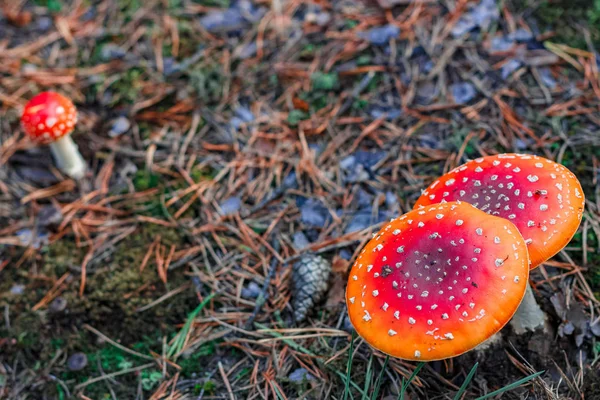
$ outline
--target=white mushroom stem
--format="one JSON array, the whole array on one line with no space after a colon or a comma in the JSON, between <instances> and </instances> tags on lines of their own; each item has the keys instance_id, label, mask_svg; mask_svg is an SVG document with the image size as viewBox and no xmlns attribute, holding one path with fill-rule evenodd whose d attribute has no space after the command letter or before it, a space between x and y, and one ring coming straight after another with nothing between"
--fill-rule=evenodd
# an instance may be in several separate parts
<instances>
[{"instance_id":1,"label":"white mushroom stem","mask_svg":"<svg viewBox=\"0 0 600 400\"><path fill-rule=\"evenodd\" d=\"M545 329L545 322L546 316L537 303L533 293L533 290L528 282L524 297L516 312L510 322L511 325L515 333L520 335L528 331L534 331L537 329Z\"/></svg>"},{"instance_id":2,"label":"white mushroom stem","mask_svg":"<svg viewBox=\"0 0 600 400\"><path fill-rule=\"evenodd\" d=\"M55 159L58 168L73 179L81 179L85 174L87 166L79 151L77 146L70 135L66 135L61 138L51 143L50 144L50 148Z\"/></svg>"}]
</instances>

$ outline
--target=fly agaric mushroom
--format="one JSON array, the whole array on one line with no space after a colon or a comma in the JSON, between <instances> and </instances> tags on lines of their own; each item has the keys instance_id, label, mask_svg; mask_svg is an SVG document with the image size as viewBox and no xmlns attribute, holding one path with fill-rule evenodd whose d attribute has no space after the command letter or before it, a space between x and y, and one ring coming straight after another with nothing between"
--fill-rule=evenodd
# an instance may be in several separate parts
<instances>
[{"instance_id":1,"label":"fly agaric mushroom","mask_svg":"<svg viewBox=\"0 0 600 400\"><path fill-rule=\"evenodd\" d=\"M565 247L576 232L580 224L584 207L584 196L582 188L576 177L565 167L550 160L534 155L510 154L501 154L476 159L456 168L438 179L427 188L416 202L415 209L435 203L451 202L458 200L468 202L486 213L506 218L515 224L526 241L531 262L530 268L535 268ZM531 288L528 287L526 295L511 324L517 333L522 333L528 329L533 330L544 325L544 314L535 301Z\"/></svg>"},{"instance_id":2,"label":"fly agaric mushroom","mask_svg":"<svg viewBox=\"0 0 600 400\"><path fill-rule=\"evenodd\" d=\"M428 206L411 211L387 224L362 250L351 270L346 295L349 317L357 332L372 346L394 357L412 360L430 361L452 357L470 350L486 340L503 327L515 312L524 294L529 271L529 259L524 239L510 221L486 214L467 203L453 202Z\"/></svg>"},{"instance_id":3,"label":"fly agaric mushroom","mask_svg":"<svg viewBox=\"0 0 600 400\"><path fill-rule=\"evenodd\" d=\"M77 120L77 115L75 106L69 99L55 92L42 92L32 98L25 106L21 120L22 125L25 131L34 142L42 144L49 144L53 155L59 169L74 179L79 179L84 176L86 169L86 164L78 150L77 146L70 136Z\"/></svg>"}]
</instances>

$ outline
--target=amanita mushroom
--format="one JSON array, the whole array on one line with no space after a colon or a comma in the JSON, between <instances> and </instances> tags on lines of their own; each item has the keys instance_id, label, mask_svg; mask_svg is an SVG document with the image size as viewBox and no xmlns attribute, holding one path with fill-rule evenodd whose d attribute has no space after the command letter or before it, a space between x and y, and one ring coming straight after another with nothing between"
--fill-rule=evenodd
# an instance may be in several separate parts
<instances>
[{"instance_id":1,"label":"amanita mushroom","mask_svg":"<svg viewBox=\"0 0 600 400\"><path fill-rule=\"evenodd\" d=\"M357 332L372 346L389 355L403 359L429 361L452 357L470 350L486 340L505 325L517 309L524 295L529 271L529 259L524 239L510 221L487 214L466 203L453 202L428 206L410 212L388 223L362 250L350 272L346 296L350 319Z\"/></svg>"},{"instance_id":2,"label":"amanita mushroom","mask_svg":"<svg viewBox=\"0 0 600 400\"><path fill-rule=\"evenodd\" d=\"M42 144L49 144L53 155L59 169L74 179L79 179L84 176L86 169L86 164L78 150L77 146L72 139L70 135L74 128L77 118L76 108L69 99L55 92L42 92L31 99L25 106L21 120L22 125L25 131L34 142Z\"/></svg>"},{"instance_id":3,"label":"amanita mushroom","mask_svg":"<svg viewBox=\"0 0 600 400\"><path fill-rule=\"evenodd\" d=\"M435 203L460 200L470 203L486 213L502 217L514 223L526 241L531 262L530 268L535 268L561 250L571 239L579 227L584 207L584 196L582 188L576 177L565 167L550 160L533 155L513 154L501 154L476 159L456 168L433 182L423 193L416 203L415 209ZM544 314L537 304L529 286L525 299L511 324L517 333L521 333L527 329L533 330L544 325Z\"/></svg>"}]
</instances>

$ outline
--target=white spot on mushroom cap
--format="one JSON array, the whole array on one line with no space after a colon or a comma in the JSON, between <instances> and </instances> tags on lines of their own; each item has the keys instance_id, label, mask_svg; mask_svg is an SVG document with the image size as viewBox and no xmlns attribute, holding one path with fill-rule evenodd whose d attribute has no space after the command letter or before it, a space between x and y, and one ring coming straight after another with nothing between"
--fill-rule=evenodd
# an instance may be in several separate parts
<instances>
[{"instance_id":1,"label":"white spot on mushroom cap","mask_svg":"<svg viewBox=\"0 0 600 400\"><path fill-rule=\"evenodd\" d=\"M372 319L368 311L367 310L363 310L365 314L363 317L363 320L366 322L370 321Z\"/></svg>"}]
</instances>

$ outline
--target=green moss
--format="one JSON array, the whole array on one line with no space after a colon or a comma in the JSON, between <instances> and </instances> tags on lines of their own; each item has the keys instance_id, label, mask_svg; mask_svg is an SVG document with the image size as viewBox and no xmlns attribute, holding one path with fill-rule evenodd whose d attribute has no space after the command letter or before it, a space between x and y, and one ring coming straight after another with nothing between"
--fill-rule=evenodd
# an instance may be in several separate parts
<instances>
[{"instance_id":1,"label":"green moss","mask_svg":"<svg viewBox=\"0 0 600 400\"><path fill-rule=\"evenodd\" d=\"M153 188L157 187L159 183L159 176L145 169L137 171L133 179L133 183L136 191L144 191Z\"/></svg>"},{"instance_id":2,"label":"green moss","mask_svg":"<svg viewBox=\"0 0 600 400\"><path fill-rule=\"evenodd\" d=\"M197 67L188 71L189 77L190 78L189 83L190 87L194 89L200 100L207 103L218 101L222 95L223 85L225 78L222 74L221 66L215 63Z\"/></svg>"},{"instance_id":3,"label":"green moss","mask_svg":"<svg viewBox=\"0 0 600 400\"><path fill-rule=\"evenodd\" d=\"M61 1L59 0L37 0L35 1L36 5L46 7L50 12L57 13L61 11L63 6Z\"/></svg>"},{"instance_id":4,"label":"green moss","mask_svg":"<svg viewBox=\"0 0 600 400\"><path fill-rule=\"evenodd\" d=\"M162 372L155 370L142 370L141 373L141 378L142 386L144 390L149 391L156 387L162 379Z\"/></svg>"},{"instance_id":5,"label":"green moss","mask_svg":"<svg viewBox=\"0 0 600 400\"><path fill-rule=\"evenodd\" d=\"M202 181L211 180L217 175L218 171L212 168L204 166L205 167L201 167L196 166L192 170L190 175L195 182L197 183Z\"/></svg>"},{"instance_id":6,"label":"green moss","mask_svg":"<svg viewBox=\"0 0 600 400\"><path fill-rule=\"evenodd\" d=\"M369 102L367 100L363 99L356 99L352 104L352 109L357 110L364 110L369 104Z\"/></svg>"},{"instance_id":7,"label":"green moss","mask_svg":"<svg viewBox=\"0 0 600 400\"><path fill-rule=\"evenodd\" d=\"M214 381L210 380L206 380L203 384L197 384L194 388L194 395L199 396L202 392L206 395L210 396L213 395L216 389L216 385Z\"/></svg>"},{"instance_id":8,"label":"green moss","mask_svg":"<svg viewBox=\"0 0 600 400\"><path fill-rule=\"evenodd\" d=\"M292 126L296 126L298 125L300 121L308 119L309 115L305 112L301 110L293 110L289 112L287 120L289 125Z\"/></svg>"},{"instance_id":9,"label":"green moss","mask_svg":"<svg viewBox=\"0 0 600 400\"><path fill-rule=\"evenodd\" d=\"M556 32L557 36L551 40L555 42L566 44L572 47L587 49L587 44L584 37L581 33L579 25L585 25L589 29L592 39L596 44L600 44L600 0L544 0L537 10L536 15L542 23L542 26L546 25Z\"/></svg>"},{"instance_id":10,"label":"green moss","mask_svg":"<svg viewBox=\"0 0 600 400\"><path fill-rule=\"evenodd\" d=\"M337 73L328 73L316 72L311 76L312 86L313 90L325 90L323 91L333 90L339 88L339 79Z\"/></svg>"}]
</instances>

